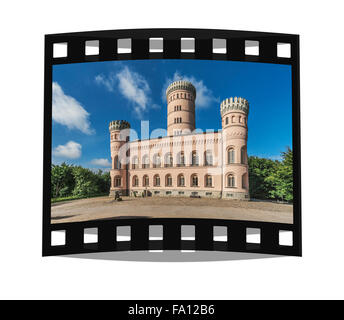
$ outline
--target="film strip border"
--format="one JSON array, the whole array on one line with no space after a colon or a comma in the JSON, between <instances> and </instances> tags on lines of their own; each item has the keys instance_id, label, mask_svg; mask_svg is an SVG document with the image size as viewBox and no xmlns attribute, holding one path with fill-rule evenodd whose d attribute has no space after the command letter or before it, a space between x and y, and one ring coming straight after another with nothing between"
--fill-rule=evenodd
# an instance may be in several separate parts
<instances>
[{"instance_id":1,"label":"film strip border","mask_svg":"<svg viewBox=\"0 0 344 320\"><path fill-rule=\"evenodd\" d=\"M129 30L99 31L45 35L45 93L44 132L43 231L43 256L54 255L129 250L205 250L228 251L302 256L301 237L301 202L300 95L299 54L299 35L256 32L198 29L136 29ZM134 60L136 59L190 59L225 60L269 63L291 65L292 69L293 165L294 190L293 213L293 224L229 220L205 219L128 219L79 222L64 224L51 224L50 190L52 98L52 65L100 61L123 60ZM160 226L163 231L162 238L158 240L150 240L150 226ZM97 241L93 243L85 243L84 238L88 229L96 230ZM220 227L227 229L225 240L217 241L213 231ZM185 226L194 227L194 239L184 239L182 233ZM123 241L117 241L117 227L127 227L127 234ZM281 232L291 234L291 240L288 246L280 242ZM52 246L53 234L58 234L65 243ZM252 228L258 241L250 242L250 232Z\"/></svg>"},{"instance_id":2,"label":"film strip border","mask_svg":"<svg viewBox=\"0 0 344 320\"><path fill-rule=\"evenodd\" d=\"M296 227L290 224L281 224L260 222L229 220L201 219L179 219L165 218L155 219L126 219L103 221L93 221L55 224L51 225L49 234L44 244L45 252L49 255L119 251L147 250L152 251L177 250L185 251L204 250L247 252L271 254L298 255L296 250L300 245Z\"/></svg>"},{"instance_id":3,"label":"film strip border","mask_svg":"<svg viewBox=\"0 0 344 320\"><path fill-rule=\"evenodd\" d=\"M191 29L139 29L135 30L124 30L89 32L50 35L46 35L46 57L54 64L76 63L98 61L145 59L205 59L262 62L285 64L291 64L298 55L298 36L293 35L269 33L236 31Z\"/></svg>"}]
</instances>

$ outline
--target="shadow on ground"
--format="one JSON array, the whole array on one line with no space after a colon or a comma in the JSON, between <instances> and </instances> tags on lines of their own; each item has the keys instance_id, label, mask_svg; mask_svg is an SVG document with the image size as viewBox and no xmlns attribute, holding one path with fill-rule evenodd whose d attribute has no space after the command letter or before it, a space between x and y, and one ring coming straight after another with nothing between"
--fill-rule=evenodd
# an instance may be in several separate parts
<instances>
[{"instance_id":1,"label":"shadow on ground","mask_svg":"<svg viewBox=\"0 0 344 320\"><path fill-rule=\"evenodd\" d=\"M51 220L59 220L69 218L74 217L74 215L68 215L64 216L57 216L51 217Z\"/></svg>"},{"instance_id":2,"label":"shadow on ground","mask_svg":"<svg viewBox=\"0 0 344 320\"><path fill-rule=\"evenodd\" d=\"M180 251L170 250L168 251L160 252L138 251L109 252L101 253L80 254L61 256L62 257L85 259L105 260L120 261L152 262L196 262L223 261L246 260L258 259L277 258L284 257L277 255L257 254L251 253L224 252L210 251L182 252Z\"/></svg>"}]
</instances>

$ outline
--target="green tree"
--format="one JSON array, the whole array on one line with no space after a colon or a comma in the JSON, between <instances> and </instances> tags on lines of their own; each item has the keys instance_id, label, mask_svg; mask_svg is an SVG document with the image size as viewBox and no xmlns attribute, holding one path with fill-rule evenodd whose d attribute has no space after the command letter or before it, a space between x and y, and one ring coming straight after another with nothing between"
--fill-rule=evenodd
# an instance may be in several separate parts
<instances>
[{"instance_id":1,"label":"green tree","mask_svg":"<svg viewBox=\"0 0 344 320\"><path fill-rule=\"evenodd\" d=\"M99 189L99 190L101 193L105 193L109 192L111 184L110 172L104 172L101 170L99 170L97 174L97 178L98 182L97 182Z\"/></svg>"},{"instance_id":2,"label":"green tree","mask_svg":"<svg viewBox=\"0 0 344 320\"><path fill-rule=\"evenodd\" d=\"M275 169L278 165L278 161L275 161L270 159L260 158L255 156L251 156L248 158L249 172L249 188L250 194L252 198L263 199L270 199L271 197L269 192L273 187L272 182L267 179Z\"/></svg>"},{"instance_id":3,"label":"green tree","mask_svg":"<svg viewBox=\"0 0 344 320\"><path fill-rule=\"evenodd\" d=\"M269 190L269 194L272 198L289 202L293 200L293 154L292 150L288 147L287 150L281 153L282 157L282 160L276 168L266 180L274 187Z\"/></svg>"},{"instance_id":4,"label":"green tree","mask_svg":"<svg viewBox=\"0 0 344 320\"><path fill-rule=\"evenodd\" d=\"M75 181L74 180L73 170L73 166L69 165L64 162L60 165L55 165L53 164L51 168L51 196L54 197L58 197L65 196L70 194L74 188Z\"/></svg>"},{"instance_id":5,"label":"green tree","mask_svg":"<svg viewBox=\"0 0 344 320\"><path fill-rule=\"evenodd\" d=\"M80 166L76 167L74 167L73 173L75 181L75 186L73 191L73 195L82 197L94 195L100 193L98 184L97 183L97 179L94 173L89 169L84 168Z\"/></svg>"},{"instance_id":6,"label":"green tree","mask_svg":"<svg viewBox=\"0 0 344 320\"><path fill-rule=\"evenodd\" d=\"M108 193L110 188L110 173L99 170L96 173L89 169L78 166L74 166L63 163L60 165L52 165L51 170L51 197L53 198L73 196L82 197L87 197L95 195L104 194Z\"/></svg>"}]
</instances>

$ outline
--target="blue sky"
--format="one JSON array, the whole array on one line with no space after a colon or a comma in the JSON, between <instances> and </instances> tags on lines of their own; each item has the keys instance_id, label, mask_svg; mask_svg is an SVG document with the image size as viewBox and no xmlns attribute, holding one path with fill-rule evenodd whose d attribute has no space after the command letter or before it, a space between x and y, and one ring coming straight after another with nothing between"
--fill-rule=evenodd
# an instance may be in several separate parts
<instances>
[{"instance_id":1,"label":"blue sky","mask_svg":"<svg viewBox=\"0 0 344 320\"><path fill-rule=\"evenodd\" d=\"M132 128L140 134L141 121L149 121L150 131L159 128L166 129L167 106L164 91L170 82L182 79L191 81L197 89L196 108L196 127L202 129L221 129L220 104L225 98L239 96L246 98L251 105L248 120L248 154L275 159L279 159L280 154L287 146L292 147L292 103L291 66L245 62L194 60L138 60L129 61L94 62L78 64L58 65L53 66L53 116L52 133L53 163L66 162L92 168L105 168L110 166L110 153L108 125L110 121L120 119L129 121Z\"/></svg>"}]
</instances>

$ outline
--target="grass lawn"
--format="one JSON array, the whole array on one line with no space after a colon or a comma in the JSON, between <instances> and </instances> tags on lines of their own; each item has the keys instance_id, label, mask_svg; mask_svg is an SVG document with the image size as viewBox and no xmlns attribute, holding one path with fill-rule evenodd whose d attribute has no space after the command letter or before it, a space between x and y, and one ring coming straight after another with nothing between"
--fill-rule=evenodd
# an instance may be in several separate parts
<instances>
[{"instance_id":1,"label":"grass lawn","mask_svg":"<svg viewBox=\"0 0 344 320\"><path fill-rule=\"evenodd\" d=\"M91 198L105 196L109 194L107 193L102 193L104 194L99 194L87 196L71 196L55 198L51 198L51 203L54 203L63 201L67 201L80 199Z\"/></svg>"}]
</instances>

